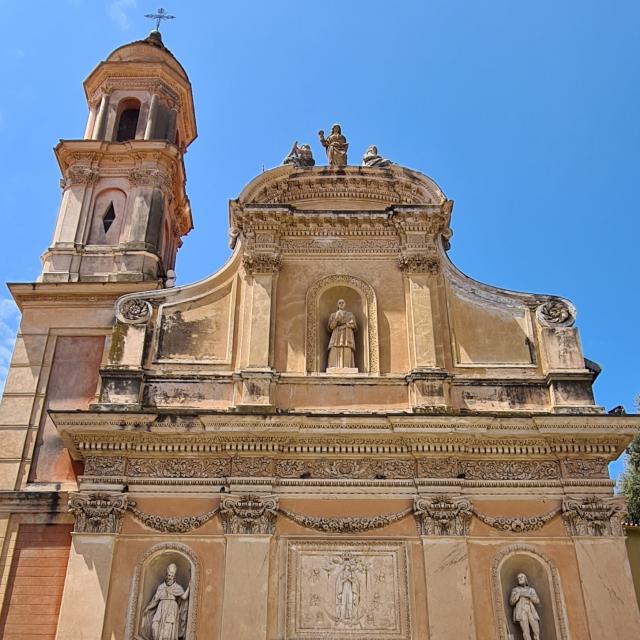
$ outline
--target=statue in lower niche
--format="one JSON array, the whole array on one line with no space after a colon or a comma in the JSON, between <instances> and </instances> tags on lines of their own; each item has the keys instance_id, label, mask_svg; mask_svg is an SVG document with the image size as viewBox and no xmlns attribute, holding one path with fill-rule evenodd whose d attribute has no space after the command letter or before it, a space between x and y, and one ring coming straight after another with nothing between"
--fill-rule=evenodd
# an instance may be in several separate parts
<instances>
[{"instance_id":1,"label":"statue in lower niche","mask_svg":"<svg viewBox=\"0 0 640 640\"><path fill-rule=\"evenodd\" d=\"M290 164L296 167L310 167L315 165L315 163L310 146L307 144L298 145L297 141L295 141L287 157L282 161L285 165Z\"/></svg>"},{"instance_id":2,"label":"statue in lower niche","mask_svg":"<svg viewBox=\"0 0 640 640\"><path fill-rule=\"evenodd\" d=\"M355 363L355 333L357 330L357 324L354 314L346 310L346 305L345 300L339 299L337 303L338 309L330 315L328 323L328 329L331 333L328 349L329 350L327 371L336 370L345 370L350 373L356 373L357 369Z\"/></svg>"},{"instance_id":3,"label":"statue in lower niche","mask_svg":"<svg viewBox=\"0 0 640 640\"><path fill-rule=\"evenodd\" d=\"M387 167L393 164L390 160L379 155L377 147L374 145L370 145L367 149L362 159L362 166L373 167L377 167L382 168Z\"/></svg>"},{"instance_id":4,"label":"statue in lower niche","mask_svg":"<svg viewBox=\"0 0 640 640\"><path fill-rule=\"evenodd\" d=\"M320 142L326 150L328 162L330 166L342 167L348 165L347 156L348 144L346 138L341 131L341 126L338 124L333 124L331 134L325 139L323 130L319 131Z\"/></svg>"},{"instance_id":5,"label":"statue in lower niche","mask_svg":"<svg viewBox=\"0 0 640 640\"><path fill-rule=\"evenodd\" d=\"M167 566L165 578L158 586L153 597L143 612L143 636L149 640L182 640L186 635L188 612L189 585L185 590L176 580L177 566L172 563Z\"/></svg>"},{"instance_id":6,"label":"statue in lower niche","mask_svg":"<svg viewBox=\"0 0 640 640\"><path fill-rule=\"evenodd\" d=\"M527 576L523 573L519 573L516 578L517 582L517 586L512 589L509 602L513 608L513 621L519 624L522 631L523 640L540 640L540 626L539 622L540 618L535 606L540 604L540 599L535 589L529 585Z\"/></svg>"}]
</instances>

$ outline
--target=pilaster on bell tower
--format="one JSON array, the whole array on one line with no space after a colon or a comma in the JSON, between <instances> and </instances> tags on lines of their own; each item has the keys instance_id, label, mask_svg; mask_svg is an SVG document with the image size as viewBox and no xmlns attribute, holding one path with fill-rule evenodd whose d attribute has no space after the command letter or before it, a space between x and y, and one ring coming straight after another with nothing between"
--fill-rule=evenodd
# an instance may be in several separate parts
<instances>
[{"instance_id":1,"label":"pilaster on bell tower","mask_svg":"<svg viewBox=\"0 0 640 640\"><path fill-rule=\"evenodd\" d=\"M153 281L166 277L167 271L174 268L176 253L182 243L181 238L193 228L190 206L185 190L186 180L183 159L187 146L196 138L196 126L191 87L187 74L163 43L160 33L156 29L145 39L119 47L94 69L83 84L90 110L83 140L61 140L54 150L63 175L61 182L63 195L52 243L42 257L43 268L40 280L44 282L122 282Z\"/></svg>"}]
</instances>

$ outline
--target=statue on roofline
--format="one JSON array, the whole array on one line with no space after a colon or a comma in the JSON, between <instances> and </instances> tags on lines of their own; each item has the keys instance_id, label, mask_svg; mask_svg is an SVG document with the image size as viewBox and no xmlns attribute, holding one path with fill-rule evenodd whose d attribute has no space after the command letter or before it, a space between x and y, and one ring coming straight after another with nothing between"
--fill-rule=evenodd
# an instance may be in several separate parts
<instances>
[{"instance_id":1,"label":"statue on roofline","mask_svg":"<svg viewBox=\"0 0 640 640\"><path fill-rule=\"evenodd\" d=\"M319 131L320 142L326 150L329 165L333 167L342 167L347 165L347 151L349 146L345 137L342 133L340 124L334 124L329 136L325 138L323 129Z\"/></svg>"},{"instance_id":2,"label":"statue on roofline","mask_svg":"<svg viewBox=\"0 0 640 640\"><path fill-rule=\"evenodd\" d=\"M378 146L372 145L367 148L367 149L363 156L362 161L362 166L373 167L378 167L382 168L387 167L394 163L390 160L379 155L377 147Z\"/></svg>"},{"instance_id":3,"label":"statue on roofline","mask_svg":"<svg viewBox=\"0 0 640 640\"><path fill-rule=\"evenodd\" d=\"M284 165L290 164L296 167L310 167L315 165L315 161L313 157L310 145L306 144L299 146L297 141L295 141L288 155L283 161Z\"/></svg>"}]
</instances>

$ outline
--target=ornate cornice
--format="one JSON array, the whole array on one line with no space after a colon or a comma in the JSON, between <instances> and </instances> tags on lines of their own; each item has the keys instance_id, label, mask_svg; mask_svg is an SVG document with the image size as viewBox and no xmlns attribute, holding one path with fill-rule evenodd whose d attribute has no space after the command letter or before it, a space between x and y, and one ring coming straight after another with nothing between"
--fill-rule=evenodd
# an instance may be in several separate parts
<instances>
[{"instance_id":1,"label":"ornate cornice","mask_svg":"<svg viewBox=\"0 0 640 640\"><path fill-rule=\"evenodd\" d=\"M370 206L443 204L446 200L444 194L432 180L420 173L398 166L393 166L386 169L360 167L328 168L330 167L298 168L286 166L263 173L246 186L239 198L240 203L263 204L275 204L330 200L340 200L363 201L363 209L369 208L365 204L370 202Z\"/></svg>"}]
</instances>

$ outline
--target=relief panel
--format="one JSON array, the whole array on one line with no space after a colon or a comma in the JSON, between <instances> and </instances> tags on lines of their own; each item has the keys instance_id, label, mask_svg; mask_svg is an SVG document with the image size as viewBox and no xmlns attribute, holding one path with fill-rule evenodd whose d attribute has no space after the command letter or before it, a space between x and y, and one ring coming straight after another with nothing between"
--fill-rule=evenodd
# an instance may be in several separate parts
<instances>
[{"instance_id":1,"label":"relief panel","mask_svg":"<svg viewBox=\"0 0 640 640\"><path fill-rule=\"evenodd\" d=\"M407 551L404 542L349 541L340 542L314 541L290 541L288 546L286 600L286 640L374 640L410 640L411 632L408 592Z\"/></svg>"}]
</instances>

